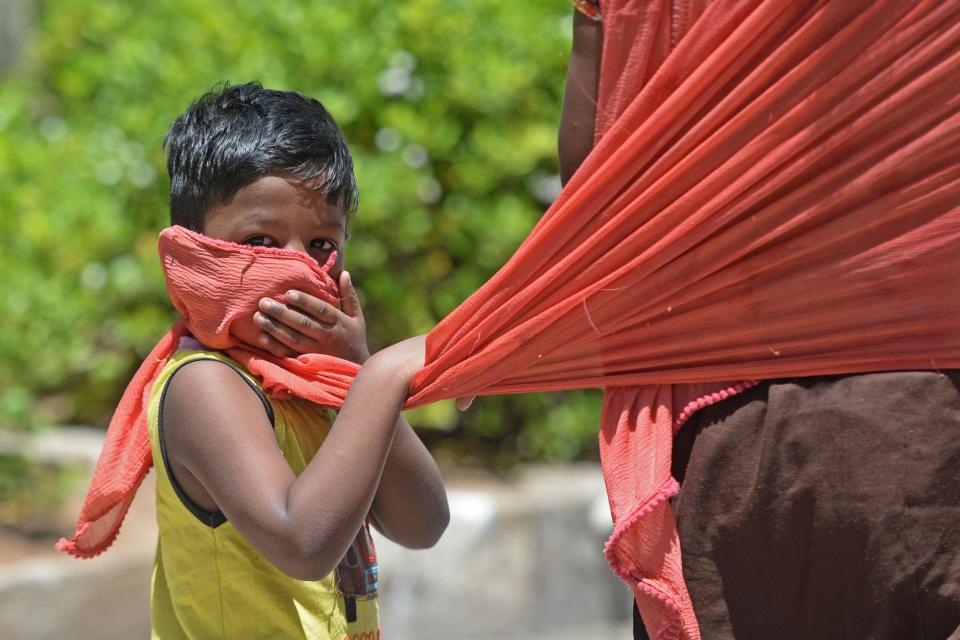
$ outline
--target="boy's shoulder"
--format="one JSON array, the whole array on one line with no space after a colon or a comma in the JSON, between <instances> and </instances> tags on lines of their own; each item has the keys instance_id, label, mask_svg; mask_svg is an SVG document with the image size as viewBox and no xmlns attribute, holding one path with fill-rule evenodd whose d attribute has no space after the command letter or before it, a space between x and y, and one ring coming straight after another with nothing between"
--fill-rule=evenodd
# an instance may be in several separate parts
<instances>
[{"instance_id":1,"label":"boy's shoulder","mask_svg":"<svg viewBox=\"0 0 960 640\"><path fill-rule=\"evenodd\" d=\"M172 356L160 373L153 387L151 403L156 411L156 417L166 422L203 424L206 420L226 411L231 413L236 410L247 411L263 414L273 423L273 409L257 381L241 364L222 352L201 348L181 348Z\"/></svg>"},{"instance_id":2,"label":"boy's shoulder","mask_svg":"<svg viewBox=\"0 0 960 640\"><path fill-rule=\"evenodd\" d=\"M207 348L194 340L182 340L178 349L170 358L158 376L157 381L166 380L176 375L181 375L180 370L185 368L187 364L196 362L202 369L219 370L226 367L205 364L200 366L200 362L209 362L220 363L256 385L256 380L244 366L224 352Z\"/></svg>"}]
</instances>

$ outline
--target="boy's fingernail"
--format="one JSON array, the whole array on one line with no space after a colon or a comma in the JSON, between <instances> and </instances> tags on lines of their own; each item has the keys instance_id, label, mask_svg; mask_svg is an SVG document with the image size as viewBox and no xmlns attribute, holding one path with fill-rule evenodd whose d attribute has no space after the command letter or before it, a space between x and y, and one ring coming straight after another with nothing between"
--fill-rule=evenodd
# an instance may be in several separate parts
<instances>
[{"instance_id":1,"label":"boy's fingernail","mask_svg":"<svg viewBox=\"0 0 960 640\"><path fill-rule=\"evenodd\" d=\"M298 298L299 294L298 292L294 290L289 290L291 291L286 292L285 296L288 300L293 301L294 301Z\"/></svg>"},{"instance_id":2,"label":"boy's fingernail","mask_svg":"<svg viewBox=\"0 0 960 640\"><path fill-rule=\"evenodd\" d=\"M271 299L265 299L267 298L261 300L261 308L268 311L279 311L280 306L277 302Z\"/></svg>"}]
</instances>

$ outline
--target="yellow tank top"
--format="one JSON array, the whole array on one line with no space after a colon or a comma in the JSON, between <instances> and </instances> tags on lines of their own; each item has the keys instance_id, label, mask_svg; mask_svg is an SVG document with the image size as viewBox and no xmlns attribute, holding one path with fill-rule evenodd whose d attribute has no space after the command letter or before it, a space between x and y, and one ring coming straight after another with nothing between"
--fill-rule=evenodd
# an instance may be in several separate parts
<instances>
[{"instance_id":1,"label":"yellow tank top","mask_svg":"<svg viewBox=\"0 0 960 640\"><path fill-rule=\"evenodd\" d=\"M272 565L242 537L220 512L208 512L193 503L172 480L162 446L162 427L159 420L165 390L172 375L185 363L200 359L214 359L230 365L257 391L274 426L277 442L295 474L301 473L329 432L335 413L298 398L287 401L267 400L255 379L235 362L218 352L181 349L171 358L152 389L147 421L156 476L159 537L151 584L152 638L161 640L200 639L308 638L312 640L375 640L380 637L377 600L375 594L375 569L353 574L352 580L365 575L369 589L362 597L343 597L333 573L319 581L301 581L288 576ZM368 560L375 562L371 546Z\"/></svg>"}]
</instances>

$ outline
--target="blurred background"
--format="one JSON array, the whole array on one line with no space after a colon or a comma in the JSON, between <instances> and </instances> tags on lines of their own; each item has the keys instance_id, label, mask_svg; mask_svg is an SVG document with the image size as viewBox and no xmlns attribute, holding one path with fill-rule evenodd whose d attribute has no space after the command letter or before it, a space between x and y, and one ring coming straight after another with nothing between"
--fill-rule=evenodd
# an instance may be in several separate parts
<instances>
[{"instance_id":1,"label":"blurred background","mask_svg":"<svg viewBox=\"0 0 960 640\"><path fill-rule=\"evenodd\" d=\"M567 0L266 1L233 3L206 0L0 0L0 603L0 637L143 637L148 627L148 577L153 546L151 486L142 490L116 550L87 563L52 554L55 539L70 532L106 422L135 367L174 320L156 255L156 234L169 222L162 138L171 121L212 84L258 80L268 87L297 90L321 100L342 127L353 152L360 189L360 208L352 223L346 259L363 300L372 350L429 329L503 264L559 192L556 135L574 11ZM417 410L408 416L439 459L451 489L454 524L436 551L413 553L381 544L385 638L626 637L629 597L605 568L601 547L610 527L596 455L600 394L592 392L481 398L463 415L448 401Z\"/></svg>"}]
</instances>

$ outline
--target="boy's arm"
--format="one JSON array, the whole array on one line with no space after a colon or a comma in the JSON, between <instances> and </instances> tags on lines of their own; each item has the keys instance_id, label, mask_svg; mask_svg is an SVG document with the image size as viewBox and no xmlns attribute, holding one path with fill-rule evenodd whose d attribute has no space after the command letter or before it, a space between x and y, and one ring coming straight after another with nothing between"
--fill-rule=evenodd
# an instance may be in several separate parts
<instances>
[{"instance_id":1,"label":"boy's arm","mask_svg":"<svg viewBox=\"0 0 960 640\"><path fill-rule=\"evenodd\" d=\"M205 360L189 364L175 374L168 387L163 412L165 443L174 473L186 488L193 484L201 488L200 499L207 498L259 552L284 572L299 579L319 579L330 573L345 553L371 508L397 427L400 408L406 397L413 373L423 365L423 337L406 340L375 355L362 367L326 440L301 475L296 478L280 451L260 401L239 375L224 364ZM425 508L425 513L444 514L444 510L436 506ZM442 492L427 499L445 501ZM440 532L446 522L432 523Z\"/></svg>"},{"instance_id":2,"label":"boy's arm","mask_svg":"<svg viewBox=\"0 0 960 640\"><path fill-rule=\"evenodd\" d=\"M373 502L372 513L377 528L390 539L408 548L427 548L436 544L449 521L449 511L442 477L433 458L406 420L401 416L398 420L398 424L392 447L383 470L380 484Z\"/></svg>"},{"instance_id":3,"label":"boy's arm","mask_svg":"<svg viewBox=\"0 0 960 640\"><path fill-rule=\"evenodd\" d=\"M432 457L406 421L400 416L393 446L388 456L372 510L376 527L391 540L410 548L423 548L434 546L450 520L442 478ZM351 345L361 345L353 351L361 355L351 358L362 364L366 350L364 321L359 299L347 272L342 272L339 289L342 293L342 311L331 307L311 296L297 292L300 297L296 306L283 305L268 311L267 300L262 301L258 322L272 343L263 343L277 355L295 355L311 348L341 354L350 353ZM347 328L339 334L334 330L339 326Z\"/></svg>"}]
</instances>

